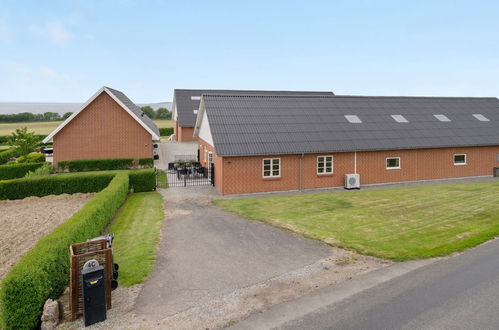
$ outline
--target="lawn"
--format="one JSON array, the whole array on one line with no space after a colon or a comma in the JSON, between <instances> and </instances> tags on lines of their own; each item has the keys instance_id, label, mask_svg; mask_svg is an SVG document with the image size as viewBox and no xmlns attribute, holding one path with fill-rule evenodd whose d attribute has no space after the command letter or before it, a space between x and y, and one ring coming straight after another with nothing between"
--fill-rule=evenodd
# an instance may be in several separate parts
<instances>
[{"instance_id":1,"label":"lawn","mask_svg":"<svg viewBox=\"0 0 499 330\"><path fill-rule=\"evenodd\" d=\"M145 193L135 193L130 195L119 213L110 226L108 231L116 236L113 243L113 248L115 260L119 265L119 281L121 285L129 286L143 282L151 272L156 259L157 249L157 245L160 239L160 234L164 217L162 196L156 192L149 192Z\"/></svg>"},{"instance_id":2,"label":"lawn","mask_svg":"<svg viewBox=\"0 0 499 330\"><path fill-rule=\"evenodd\" d=\"M47 135L53 131L61 122L57 121L52 121L50 122L34 122L12 123L0 123L0 136L9 135L17 128L26 127L31 131L33 131L37 134ZM173 120L154 120L158 128L162 128L173 127Z\"/></svg>"},{"instance_id":3,"label":"lawn","mask_svg":"<svg viewBox=\"0 0 499 330\"><path fill-rule=\"evenodd\" d=\"M360 253L399 261L447 255L451 253L475 246L492 238L499 234L499 181L492 182L451 184L336 193L287 195L289 196L218 200L214 202L225 209L250 219L258 220L302 234L307 237L321 240L334 246L352 249Z\"/></svg>"}]
</instances>

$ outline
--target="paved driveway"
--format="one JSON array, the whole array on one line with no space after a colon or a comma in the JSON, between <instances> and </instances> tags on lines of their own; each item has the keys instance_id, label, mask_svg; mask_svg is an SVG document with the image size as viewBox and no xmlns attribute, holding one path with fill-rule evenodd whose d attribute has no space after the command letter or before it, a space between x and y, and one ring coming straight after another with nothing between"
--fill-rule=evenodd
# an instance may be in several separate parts
<instances>
[{"instance_id":1,"label":"paved driveway","mask_svg":"<svg viewBox=\"0 0 499 330\"><path fill-rule=\"evenodd\" d=\"M155 167L162 169L166 169L169 162L173 162L179 158L184 158L189 160L197 158L197 142L182 142L166 141L158 143L158 147L157 152L160 158L158 161L155 161Z\"/></svg>"},{"instance_id":2,"label":"paved driveway","mask_svg":"<svg viewBox=\"0 0 499 330\"><path fill-rule=\"evenodd\" d=\"M145 285L137 300L135 310L149 319L162 319L242 288L253 285L290 271L313 263L332 254L332 248L325 244L296 235L292 233L257 222L247 220L221 210L210 202L214 197L218 197L212 187L173 188L161 191L165 199L165 210L170 213L163 230L163 237L159 247L158 259L150 279Z\"/></svg>"}]
</instances>

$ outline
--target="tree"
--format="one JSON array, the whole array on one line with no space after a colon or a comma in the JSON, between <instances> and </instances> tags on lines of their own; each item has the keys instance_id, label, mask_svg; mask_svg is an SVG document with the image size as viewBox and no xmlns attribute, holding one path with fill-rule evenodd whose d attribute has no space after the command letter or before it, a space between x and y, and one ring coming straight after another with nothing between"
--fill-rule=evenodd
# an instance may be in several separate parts
<instances>
[{"instance_id":1,"label":"tree","mask_svg":"<svg viewBox=\"0 0 499 330\"><path fill-rule=\"evenodd\" d=\"M140 108L149 118L154 119L156 114L154 110L154 109L149 106L144 106Z\"/></svg>"},{"instance_id":2,"label":"tree","mask_svg":"<svg viewBox=\"0 0 499 330\"><path fill-rule=\"evenodd\" d=\"M45 112L43 115L44 120L47 121L56 121L61 119L60 115L58 113L52 112Z\"/></svg>"},{"instance_id":3,"label":"tree","mask_svg":"<svg viewBox=\"0 0 499 330\"><path fill-rule=\"evenodd\" d=\"M8 139L8 144L16 147L19 149L22 156L26 155L35 150L35 148L39 146L40 142L40 138L35 135L34 132L28 132L28 127L22 127L24 128L19 128L15 130Z\"/></svg>"},{"instance_id":4,"label":"tree","mask_svg":"<svg viewBox=\"0 0 499 330\"><path fill-rule=\"evenodd\" d=\"M171 113L168 109L164 108L158 108L156 111L156 119L171 119Z\"/></svg>"},{"instance_id":5,"label":"tree","mask_svg":"<svg viewBox=\"0 0 499 330\"><path fill-rule=\"evenodd\" d=\"M70 117L73 113L74 112L67 112L63 114L62 119L65 120Z\"/></svg>"}]
</instances>

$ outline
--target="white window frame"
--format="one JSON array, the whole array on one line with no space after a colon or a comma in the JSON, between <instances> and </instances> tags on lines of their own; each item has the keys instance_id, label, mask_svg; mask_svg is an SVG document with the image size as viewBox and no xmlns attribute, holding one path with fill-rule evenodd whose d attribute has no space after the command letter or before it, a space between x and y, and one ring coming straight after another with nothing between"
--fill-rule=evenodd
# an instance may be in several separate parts
<instances>
[{"instance_id":1,"label":"white window frame","mask_svg":"<svg viewBox=\"0 0 499 330\"><path fill-rule=\"evenodd\" d=\"M265 178L277 178L281 177L281 158L265 158L263 159L262 160L262 177ZM270 175L266 176L265 173L265 161L268 160L270 161ZM273 174L274 170L273 168L275 164L274 165L274 161L277 161L279 166L278 169L278 175L275 175Z\"/></svg>"},{"instance_id":2,"label":"white window frame","mask_svg":"<svg viewBox=\"0 0 499 330\"><path fill-rule=\"evenodd\" d=\"M198 109L193 109L193 113L197 115L198 113Z\"/></svg>"},{"instance_id":3,"label":"white window frame","mask_svg":"<svg viewBox=\"0 0 499 330\"><path fill-rule=\"evenodd\" d=\"M334 159L333 155L320 155L322 156L317 156L316 163L316 171L317 175L322 175L333 174L334 172ZM326 160L327 156L331 158L331 169L329 172L327 171ZM324 158L322 162L323 162L324 165L323 166L324 171L323 172L319 172L319 160L320 158Z\"/></svg>"},{"instance_id":4,"label":"white window frame","mask_svg":"<svg viewBox=\"0 0 499 330\"><path fill-rule=\"evenodd\" d=\"M210 165L210 167L213 162L213 154L210 150L210 152L208 152L208 165Z\"/></svg>"},{"instance_id":5,"label":"white window frame","mask_svg":"<svg viewBox=\"0 0 499 330\"><path fill-rule=\"evenodd\" d=\"M401 158L399 157L387 157L385 160L385 166L386 170L394 170L401 169ZM388 164L388 160L390 159L398 159L398 167L389 167Z\"/></svg>"},{"instance_id":6,"label":"white window frame","mask_svg":"<svg viewBox=\"0 0 499 330\"><path fill-rule=\"evenodd\" d=\"M201 96L199 96L193 95L192 97L191 95L191 100L196 101L196 100L200 100L201 98Z\"/></svg>"},{"instance_id":7,"label":"white window frame","mask_svg":"<svg viewBox=\"0 0 499 330\"><path fill-rule=\"evenodd\" d=\"M467 154L454 154L453 157L453 162L455 166L462 166L467 165ZM456 163L456 156L464 156L464 163Z\"/></svg>"}]
</instances>

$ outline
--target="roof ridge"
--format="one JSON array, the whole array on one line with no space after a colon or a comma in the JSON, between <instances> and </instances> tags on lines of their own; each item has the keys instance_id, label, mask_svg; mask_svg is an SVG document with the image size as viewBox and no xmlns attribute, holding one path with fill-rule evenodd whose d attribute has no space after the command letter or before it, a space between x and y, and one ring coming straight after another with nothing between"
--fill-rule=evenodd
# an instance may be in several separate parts
<instances>
[{"instance_id":1,"label":"roof ridge","mask_svg":"<svg viewBox=\"0 0 499 330\"><path fill-rule=\"evenodd\" d=\"M205 97L227 97L240 98L244 97L257 98L308 98L333 98L336 96L332 95L309 95L305 94L299 95L296 94L292 95L273 95L267 94L269 95L261 94L256 95L244 94L209 94L203 93L202 96Z\"/></svg>"},{"instance_id":2,"label":"roof ridge","mask_svg":"<svg viewBox=\"0 0 499 330\"><path fill-rule=\"evenodd\" d=\"M335 94L331 91L327 90L310 90L312 91L306 90L269 90L247 89L187 89L175 88L174 91L218 91L239 92L237 91L244 92L268 92L272 93L279 92L287 92L296 93L300 92L311 93L328 93Z\"/></svg>"}]
</instances>

